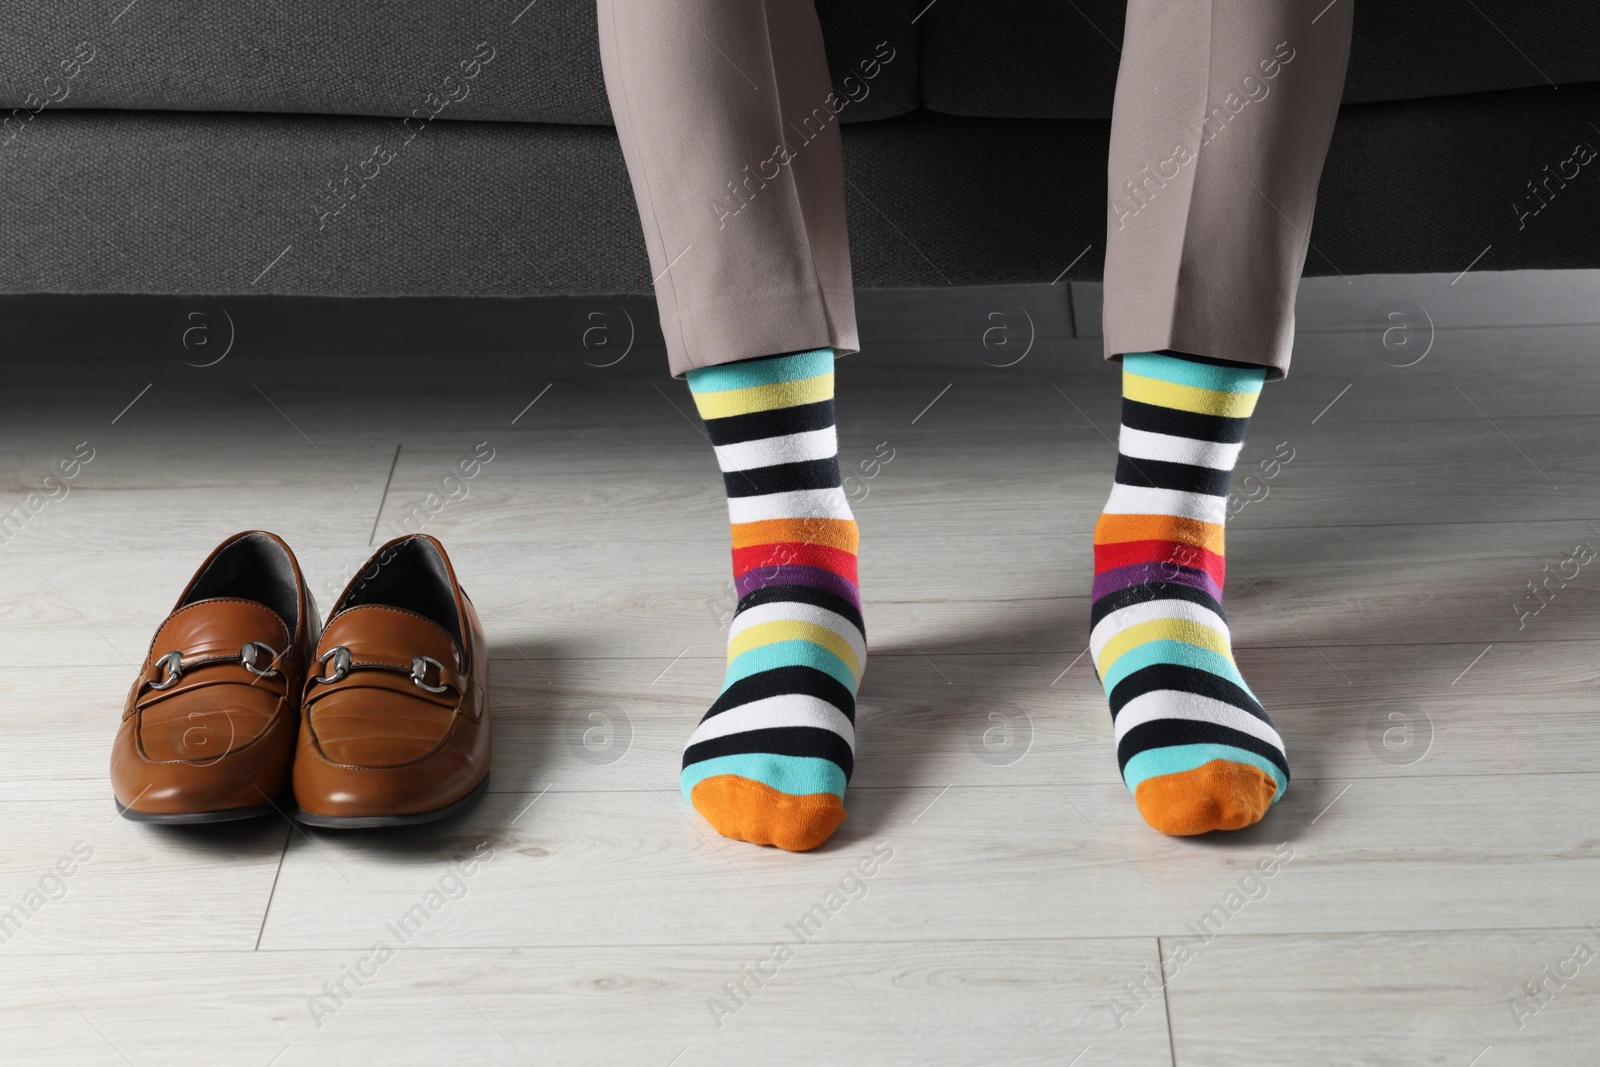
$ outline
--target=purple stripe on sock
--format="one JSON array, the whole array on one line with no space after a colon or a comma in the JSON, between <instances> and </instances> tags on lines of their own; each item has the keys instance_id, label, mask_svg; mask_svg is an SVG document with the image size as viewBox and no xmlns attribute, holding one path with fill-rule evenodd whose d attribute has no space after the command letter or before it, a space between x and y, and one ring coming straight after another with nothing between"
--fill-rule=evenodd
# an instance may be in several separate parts
<instances>
[{"instance_id":1,"label":"purple stripe on sock","mask_svg":"<svg viewBox=\"0 0 1600 1067\"><path fill-rule=\"evenodd\" d=\"M741 598L754 590L774 585L800 585L823 589L846 600L860 611L860 600L857 586L844 577L823 568L800 565L781 565L773 567L757 567L736 578L736 591Z\"/></svg>"},{"instance_id":2,"label":"purple stripe on sock","mask_svg":"<svg viewBox=\"0 0 1600 1067\"><path fill-rule=\"evenodd\" d=\"M1203 591L1220 603L1223 596L1223 589L1203 570L1178 566L1166 561L1131 565L1110 570L1096 575L1093 585L1092 598L1097 600L1107 595L1135 585L1156 582L1166 582L1184 585Z\"/></svg>"}]
</instances>

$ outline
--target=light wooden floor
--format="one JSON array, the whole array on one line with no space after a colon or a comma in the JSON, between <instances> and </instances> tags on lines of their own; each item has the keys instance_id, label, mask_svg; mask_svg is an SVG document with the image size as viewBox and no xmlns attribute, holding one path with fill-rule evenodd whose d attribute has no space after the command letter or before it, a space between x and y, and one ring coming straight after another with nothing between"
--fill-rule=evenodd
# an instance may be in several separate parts
<instances>
[{"instance_id":1,"label":"light wooden floor","mask_svg":"<svg viewBox=\"0 0 1600 1067\"><path fill-rule=\"evenodd\" d=\"M719 683L728 588L725 510L714 463L682 384L665 378L646 303L599 298L518 307L524 341L453 353L449 321L412 331L407 304L363 325L285 322L235 307L233 350L212 368L185 367L173 339L189 321L214 331L190 362L216 358L229 327L170 303L172 331L107 338L73 359L10 354L0 409L0 472L9 508L85 440L96 458L0 552L0 910L25 905L0 952L0 1057L8 1064L808 1064L1555 1065L1594 1063L1600 1035L1600 959L1574 962L1576 942L1600 954L1600 560L1585 566L1520 626L1515 607L1580 544L1600 550L1600 272L1308 281L1294 374L1266 391L1243 460L1294 454L1232 523L1229 602L1242 668L1279 723L1297 776L1264 824L1222 839L1169 840L1144 827L1116 773L1107 712L1086 656L1091 526L1111 480L1119 378L1099 361L1095 289L1065 286L863 295L864 352L839 364L842 457L856 474L870 643L849 820L827 848L796 856L712 837L675 790L680 746ZM443 538L491 629L497 741L493 793L465 818L419 831L329 835L270 821L181 832L116 819L104 773L120 702L151 632L201 557L227 533L265 526L294 544L323 601L479 441L495 458L423 528ZM1398 298L1426 309L1432 345L1425 321L1383 360L1368 319ZM10 323L24 337L81 327L66 321ZM826 919L804 944L791 928L810 912ZM403 944L390 929L408 913L425 917ZM775 973L765 963L780 942L798 946ZM74 874L47 877L78 848Z\"/></svg>"}]
</instances>

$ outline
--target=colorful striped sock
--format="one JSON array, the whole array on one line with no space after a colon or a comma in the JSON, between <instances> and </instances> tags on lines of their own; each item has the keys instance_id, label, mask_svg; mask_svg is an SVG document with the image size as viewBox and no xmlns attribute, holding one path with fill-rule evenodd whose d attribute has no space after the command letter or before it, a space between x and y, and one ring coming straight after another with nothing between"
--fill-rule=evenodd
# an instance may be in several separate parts
<instances>
[{"instance_id":1,"label":"colorful striped sock","mask_svg":"<svg viewBox=\"0 0 1600 1067\"><path fill-rule=\"evenodd\" d=\"M853 765L855 694L865 665L866 646L857 581L858 530L840 482L833 400L833 351L825 349L688 371L688 383L723 472L732 528L734 580L739 599L730 630L727 671L722 691L690 738L684 754L680 786L694 807L724 836L791 850L807 850L824 843L846 816L842 799Z\"/></svg>"},{"instance_id":2,"label":"colorful striped sock","mask_svg":"<svg viewBox=\"0 0 1600 1067\"><path fill-rule=\"evenodd\" d=\"M1288 786L1289 772L1282 741L1235 665L1223 607L1225 511L1231 476L1266 370L1219 365L1161 354L1139 353L1123 356L1123 406L1115 484L1094 532L1095 572L1090 650L1111 706L1120 770L1146 822L1164 833L1185 835L1246 826L1258 821Z\"/></svg>"}]
</instances>

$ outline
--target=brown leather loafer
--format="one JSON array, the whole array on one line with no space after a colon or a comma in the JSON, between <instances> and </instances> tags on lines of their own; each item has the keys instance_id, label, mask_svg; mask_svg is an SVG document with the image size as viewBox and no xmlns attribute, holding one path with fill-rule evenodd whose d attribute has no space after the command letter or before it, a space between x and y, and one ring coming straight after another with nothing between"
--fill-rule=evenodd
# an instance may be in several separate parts
<instances>
[{"instance_id":1,"label":"brown leather loafer","mask_svg":"<svg viewBox=\"0 0 1600 1067\"><path fill-rule=\"evenodd\" d=\"M487 646L476 610L460 588L444 549L434 537L419 534L391 540L360 570L332 607L303 696L304 711L293 773L298 822L324 828L363 828L428 822L455 814L487 787L491 753Z\"/></svg>"},{"instance_id":2,"label":"brown leather loafer","mask_svg":"<svg viewBox=\"0 0 1600 1067\"><path fill-rule=\"evenodd\" d=\"M267 814L288 789L295 747L301 691L317 640L317 613L292 550L274 534L251 530L224 541L201 566L156 634L128 698L112 750L111 778L118 811L130 820L159 823L207 823Z\"/></svg>"}]
</instances>

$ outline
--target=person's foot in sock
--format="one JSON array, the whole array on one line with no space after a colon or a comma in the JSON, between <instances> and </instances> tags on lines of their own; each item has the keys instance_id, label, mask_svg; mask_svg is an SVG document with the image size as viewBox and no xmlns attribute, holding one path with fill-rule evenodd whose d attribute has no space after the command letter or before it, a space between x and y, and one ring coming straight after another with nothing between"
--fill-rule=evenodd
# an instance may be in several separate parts
<instances>
[{"instance_id":1,"label":"person's foot in sock","mask_svg":"<svg viewBox=\"0 0 1600 1067\"><path fill-rule=\"evenodd\" d=\"M723 836L792 850L808 850L822 844L846 817L842 796L853 767L855 697L867 655L857 578L858 530L841 485L834 418L832 350L824 349L688 371L687 380L720 464L728 497L738 604L730 629L727 671L722 691L688 741L679 783L687 799Z\"/></svg>"},{"instance_id":2,"label":"person's foot in sock","mask_svg":"<svg viewBox=\"0 0 1600 1067\"><path fill-rule=\"evenodd\" d=\"M1288 786L1289 771L1282 741L1235 665L1223 606L1225 517L1230 480L1266 369L1162 354L1138 353L1123 356L1123 406L1115 484L1094 532L1095 571L1090 651L1110 703L1121 773L1147 823L1159 831L1182 836L1256 823Z\"/></svg>"}]
</instances>

